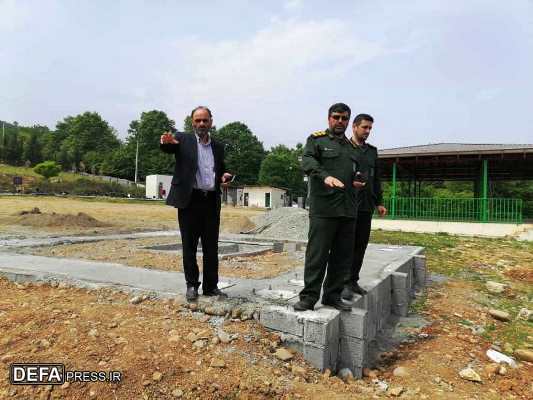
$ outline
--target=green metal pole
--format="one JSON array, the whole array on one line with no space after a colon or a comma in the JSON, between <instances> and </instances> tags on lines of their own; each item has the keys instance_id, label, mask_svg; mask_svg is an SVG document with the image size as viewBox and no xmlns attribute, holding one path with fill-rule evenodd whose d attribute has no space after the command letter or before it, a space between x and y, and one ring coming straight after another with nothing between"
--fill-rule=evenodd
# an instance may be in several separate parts
<instances>
[{"instance_id":1,"label":"green metal pole","mask_svg":"<svg viewBox=\"0 0 533 400\"><path fill-rule=\"evenodd\" d=\"M482 222L487 222L488 220L488 160L483 160L482 167Z\"/></svg>"},{"instance_id":2,"label":"green metal pole","mask_svg":"<svg viewBox=\"0 0 533 400\"><path fill-rule=\"evenodd\" d=\"M392 183L391 204L391 218L395 220L396 212L396 194L397 186L396 177L397 169L396 162L393 163L392 178Z\"/></svg>"}]
</instances>

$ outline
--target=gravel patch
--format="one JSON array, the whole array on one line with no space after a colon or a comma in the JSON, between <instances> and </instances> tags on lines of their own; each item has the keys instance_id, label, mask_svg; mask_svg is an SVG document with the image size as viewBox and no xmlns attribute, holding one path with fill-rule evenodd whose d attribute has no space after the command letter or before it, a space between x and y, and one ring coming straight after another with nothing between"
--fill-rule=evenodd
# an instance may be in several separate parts
<instances>
[{"instance_id":1,"label":"gravel patch","mask_svg":"<svg viewBox=\"0 0 533 400\"><path fill-rule=\"evenodd\" d=\"M301 240L307 240L309 225L309 218L308 211L300 208L286 207L281 207L270 211L262 215L253 217L253 221L257 227L251 231L247 232L253 234L266 237L274 237L286 239Z\"/></svg>"}]
</instances>

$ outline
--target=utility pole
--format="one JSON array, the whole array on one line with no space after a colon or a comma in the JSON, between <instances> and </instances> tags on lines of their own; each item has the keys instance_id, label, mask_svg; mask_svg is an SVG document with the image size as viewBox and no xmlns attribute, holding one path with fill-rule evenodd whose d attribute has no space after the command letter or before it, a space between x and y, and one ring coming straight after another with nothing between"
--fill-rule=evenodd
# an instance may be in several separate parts
<instances>
[{"instance_id":1,"label":"utility pole","mask_svg":"<svg viewBox=\"0 0 533 400\"><path fill-rule=\"evenodd\" d=\"M135 184L137 184L138 178L138 160L139 144L139 140L137 139L136 153L135 166Z\"/></svg>"}]
</instances>

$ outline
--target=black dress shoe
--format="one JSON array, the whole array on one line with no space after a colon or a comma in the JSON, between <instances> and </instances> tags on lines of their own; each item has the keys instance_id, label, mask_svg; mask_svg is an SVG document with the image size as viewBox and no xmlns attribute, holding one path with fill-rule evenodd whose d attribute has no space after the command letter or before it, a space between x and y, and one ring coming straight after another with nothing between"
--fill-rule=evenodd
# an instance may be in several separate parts
<instances>
[{"instance_id":1,"label":"black dress shoe","mask_svg":"<svg viewBox=\"0 0 533 400\"><path fill-rule=\"evenodd\" d=\"M355 295L355 293L350 286L345 286L341 293L341 298L348 301L352 301Z\"/></svg>"},{"instance_id":2,"label":"black dress shoe","mask_svg":"<svg viewBox=\"0 0 533 400\"><path fill-rule=\"evenodd\" d=\"M299 300L298 302L293 305L294 310L297 311L301 311L312 310L314 309L314 305L312 302L305 300Z\"/></svg>"},{"instance_id":3,"label":"black dress shoe","mask_svg":"<svg viewBox=\"0 0 533 400\"><path fill-rule=\"evenodd\" d=\"M325 300L327 301L322 300L323 305L332 307L340 311L350 311L352 310L352 306L350 304L344 303L340 298L336 300Z\"/></svg>"},{"instance_id":4,"label":"black dress shoe","mask_svg":"<svg viewBox=\"0 0 533 400\"><path fill-rule=\"evenodd\" d=\"M194 301L198 299L198 289L194 287L188 287L186 293L186 300L189 301Z\"/></svg>"},{"instance_id":5,"label":"black dress shoe","mask_svg":"<svg viewBox=\"0 0 533 400\"><path fill-rule=\"evenodd\" d=\"M203 291L203 295L206 296L217 296L221 298L226 298L229 296L216 287L215 289L207 291Z\"/></svg>"},{"instance_id":6,"label":"black dress shoe","mask_svg":"<svg viewBox=\"0 0 533 400\"><path fill-rule=\"evenodd\" d=\"M345 286L341 294L341 298L348 301L352 301L356 293L362 296L367 295L367 291L361 287L356 283L348 286Z\"/></svg>"}]
</instances>

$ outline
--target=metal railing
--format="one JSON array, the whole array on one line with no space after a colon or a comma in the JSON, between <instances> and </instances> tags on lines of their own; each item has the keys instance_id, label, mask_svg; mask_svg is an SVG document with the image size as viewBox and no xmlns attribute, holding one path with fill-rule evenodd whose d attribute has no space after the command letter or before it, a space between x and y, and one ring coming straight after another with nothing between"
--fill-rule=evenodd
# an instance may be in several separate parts
<instances>
[{"instance_id":1,"label":"metal railing","mask_svg":"<svg viewBox=\"0 0 533 400\"><path fill-rule=\"evenodd\" d=\"M429 198L407 197L398 197L394 198L384 198L384 205L389 211L387 218L394 219L404 219L425 220L448 221L489 222L508 223L523 223L523 217L522 213L523 207L523 201L519 199L497 198Z\"/></svg>"}]
</instances>

